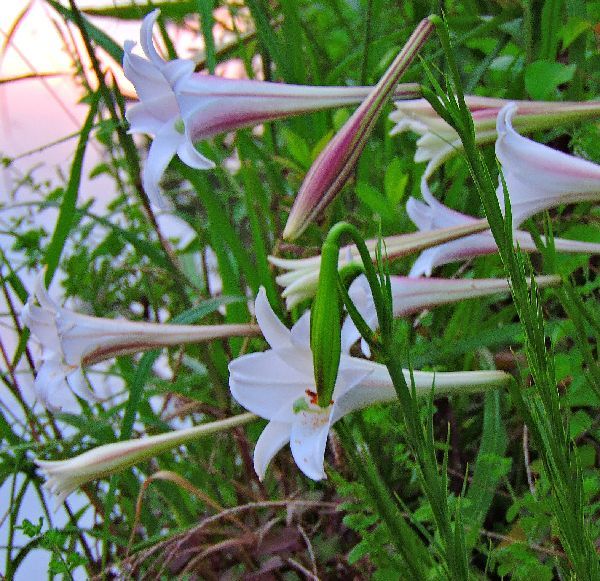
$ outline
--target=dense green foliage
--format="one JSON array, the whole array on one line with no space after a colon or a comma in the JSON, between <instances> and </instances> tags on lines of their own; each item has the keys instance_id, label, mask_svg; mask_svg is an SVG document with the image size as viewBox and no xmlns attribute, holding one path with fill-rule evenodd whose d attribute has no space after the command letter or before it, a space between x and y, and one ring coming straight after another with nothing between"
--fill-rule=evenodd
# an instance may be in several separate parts
<instances>
[{"instance_id":1,"label":"dense green foliage","mask_svg":"<svg viewBox=\"0 0 600 581\"><path fill-rule=\"evenodd\" d=\"M1 380L22 423L0 408L0 481L11 494L11 510L1 525L9 529L4 572L9 579L32 550L42 548L51 554L50 575L113 575L154 578L191 574L201 578L353 578L378 579L431 578L598 579L600 390L597 257L554 252L552 236L600 242L600 208L590 203L564 206L534 217L523 226L538 238L545 233L551 242L530 258L514 251L494 193L497 169L492 146L475 145L461 93L514 99L586 101L599 98L600 88L597 23L600 18L600 3L580 0L525 2L462 1L442 3L450 37L434 34L401 82L415 82L455 96L442 105L465 144L465 152L446 163L430 182L436 197L459 212L488 218L501 253L439 268L436 277L510 277L513 293L444 306L395 322L383 361L395 347L396 364L426 370L451 371L499 368L516 378L510 390L373 407L349 416L331 434L326 459L327 480L312 483L297 469L287 447L278 454L261 483L252 466L253 446L265 424L262 420L179 447L107 479L82 486L75 512L65 503L68 525L57 528L33 458L65 459L105 443L164 432L182 426L221 419L243 411L230 397L227 364L238 355L267 348L262 338L224 340L167 349L157 371L158 352L117 358L101 369L122 387L114 397L95 405L81 400L79 413L52 413L29 407L22 392L22 377L33 373L33 359L17 316L29 293L21 278L48 265L47 283L60 268L65 295L83 312L103 317L166 322L241 323L253 320L245 299L264 286L272 306L288 327L311 305L309 300L287 312L267 256L304 257L318 253L332 224L347 220L366 238L414 231L404 207L409 196L419 197L424 164L413 162L416 138L410 132L391 137L386 107L347 185L321 218L291 245L280 237L297 190L313 160L353 111L349 108L295 117L217 137L198 146L218 167L202 173L173 160L162 183L174 206L171 212L195 233L185 244L163 236L139 179L144 147L134 142L124 118L125 98L105 67L121 65L122 49L89 20L90 15L139 20L150 7L130 4L84 11L49 0L48 7L83 33L97 79L89 86L76 62L73 71L82 80L89 112L80 132L69 174L57 190L33 181L33 212L59 209L56 226L47 227L24 217L10 221L13 262L1 256L1 283L21 339L14 355L5 352ZM441 7L417 1L347 0L213 1L154 2L161 8L161 29L169 52L173 52L164 23L192 24L204 37L206 69L237 57L252 79L259 59L264 79L313 85L375 84L418 22ZM533 134L534 139L600 164L600 126L588 121ZM93 175L111 177L116 195L103 215L81 200L80 184L83 155L94 139L105 153ZM19 516L26 489L36 490L44 509L37 524ZM565 281L560 289L527 290L525 276L558 273ZM218 299L210 295L207 247L213 249L223 290ZM230 16L234 40L221 47L210 33ZM414 256L389 262L390 273L407 274ZM15 542L17 530L29 540ZM92 387L99 374L88 374Z\"/></svg>"}]
</instances>

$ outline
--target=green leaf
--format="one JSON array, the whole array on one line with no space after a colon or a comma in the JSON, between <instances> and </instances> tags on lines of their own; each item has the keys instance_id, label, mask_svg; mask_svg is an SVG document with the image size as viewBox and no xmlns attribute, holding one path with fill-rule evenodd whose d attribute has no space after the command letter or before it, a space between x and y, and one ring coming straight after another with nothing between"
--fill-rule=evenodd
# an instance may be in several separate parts
<instances>
[{"instance_id":1,"label":"green leaf","mask_svg":"<svg viewBox=\"0 0 600 581\"><path fill-rule=\"evenodd\" d=\"M277 34L271 23L268 12L262 1L258 0L247 0L246 4L248 7L254 20L260 40L270 57L276 65L280 76L286 81L292 82L293 76L293 65L289 62L297 57L284 46L282 40Z\"/></svg>"},{"instance_id":2,"label":"green leaf","mask_svg":"<svg viewBox=\"0 0 600 581\"><path fill-rule=\"evenodd\" d=\"M466 541L470 549L474 546L486 516L494 497L500 478L506 475L511 463L510 459L503 458L508 442L506 431L501 416L500 395L498 391L486 393L485 398L482 440L476 460L472 479L466 497L469 502L463 507L464 520L469 530Z\"/></svg>"},{"instance_id":3,"label":"green leaf","mask_svg":"<svg viewBox=\"0 0 600 581\"><path fill-rule=\"evenodd\" d=\"M292 157L304 170L308 170L312 162L312 157L309 145L308 145L304 139L286 127L281 130L285 141L285 146L288 152Z\"/></svg>"},{"instance_id":4,"label":"green leaf","mask_svg":"<svg viewBox=\"0 0 600 581\"><path fill-rule=\"evenodd\" d=\"M31 538L35 537L40 534L43 526L44 519L40 516L37 524L33 524L32 522L25 518L20 526L15 527L16 529L20 529L27 537Z\"/></svg>"},{"instance_id":5,"label":"green leaf","mask_svg":"<svg viewBox=\"0 0 600 581\"><path fill-rule=\"evenodd\" d=\"M91 132L99 101L99 96L97 92L91 102L87 117L83 125L71 169L68 185L62 200L57 221L52 238L46 252L45 261L47 268L45 279L46 286L49 286L59 263L63 249L71 229L75 222L75 214L85 151Z\"/></svg>"},{"instance_id":6,"label":"green leaf","mask_svg":"<svg viewBox=\"0 0 600 581\"><path fill-rule=\"evenodd\" d=\"M579 410L571 415L569 423L569 435L571 439L574 439L581 435L588 430L589 430L593 423L591 417L583 410Z\"/></svg>"},{"instance_id":7,"label":"green leaf","mask_svg":"<svg viewBox=\"0 0 600 581\"><path fill-rule=\"evenodd\" d=\"M371 545L368 541L364 540L360 542L348 553L347 558L348 564L352 565L364 557L370 554L372 549Z\"/></svg>"},{"instance_id":8,"label":"green leaf","mask_svg":"<svg viewBox=\"0 0 600 581\"><path fill-rule=\"evenodd\" d=\"M208 69L211 74L215 74L216 58L215 40L213 34L214 19L213 14L214 4L213 0L196 0L196 6L200 14L202 35L204 40L206 56L206 62Z\"/></svg>"},{"instance_id":9,"label":"green leaf","mask_svg":"<svg viewBox=\"0 0 600 581\"><path fill-rule=\"evenodd\" d=\"M560 34L562 42L561 47L562 51L564 51L576 40L583 34L592 28L592 24L590 21L575 17L571 17L563 27Z\"/></svg>"},{"instance_id":10,"label":"green leaf","mask_svg":"<svg viewBox=\"0 0 600 581\"><path fill-rule=\"evenodd\" d=\"M92 7L82 9L82 12L88 15L114 18L120 20L139 20L152 9L160 9L162 17L181 20L186 16L194 12L197 8L198 4L197 0L167 0L165 1L154 1L146 6L142 4L130 4Z\"/></svg>"},{"instance_id":11,"label":"green leaf","mask_svg":"<svg viewBox=\"0 0 600 581\"><path fill-rule=\"evenodd\" d=\"M294 55L288 61L290 72L292 76L286 80L294 83L303 84L307 84L306 70L302 58L304 48L307 44L303 38L299 7L297 0L287 0L280 4L284 16L282 24L282 35L285 39L286 51L287 55Z\"/></svg>"},{"instance_id":12,"label":"green leaf","mask_svg":"<svg viewBox=\"0 0 600 581\"><path fill-rule=\"evenodd\" d=\"M395 206L401 202L405 195L408 182L409 176L405 171L403 162L398 158L393 158L387 166L384 178L384 190L387 198L391 204Z\"/></svg>"},{"instance_id":13,"label":"green leaf","mask_svg":"<svg viewBox=\"0 0 600 581\"><path fill-rule=\"evenodd\" d=\"M371 210L382 218L389 218L390 214L393 210L384 196L376 189L367 183L365 182L359 182L356 187L356 192L359 199Z\"/></svg>"},{"instance_id":14,"label":"green leaf","mask_svg":"<svg viewBox=\"0 0 600 581\"><path fill-rule=\"evenodd\" d=\"M569 82L573 78L576 68L576 64L566 65L561 63L539 60L527 66L525 72L525 87L530 97L535 100L550 100L556 96L556 91L559 85Z\"/></svg>"},{"instance_id":15,"label":"green leaf","mask_svg":"<svg viewBox=\"0 0 600 581\"><path fill-rule=\"evenodd\" d=\"M118 64L122 64L124 52L122 48L110 37L99 28L94 25L86 19L84 19L85 27L86 31L89 36L96 44L107 52ZM65 7L55 0L47 0L50 5L67 21L76 22L75 17L72 11Z\"/></svg>"},{"instance_id":16,"label":"green leaf","mask_svg":"<svg viewBox=\"0 0 600 581\"><path fill-rule=\"evenodd\" d=\"M564 0L545 0L542 10L540 27L541 39L539 55L541 59L554 60L556 57L559 42L561 18Z\"/></svg>"}]
</instances>

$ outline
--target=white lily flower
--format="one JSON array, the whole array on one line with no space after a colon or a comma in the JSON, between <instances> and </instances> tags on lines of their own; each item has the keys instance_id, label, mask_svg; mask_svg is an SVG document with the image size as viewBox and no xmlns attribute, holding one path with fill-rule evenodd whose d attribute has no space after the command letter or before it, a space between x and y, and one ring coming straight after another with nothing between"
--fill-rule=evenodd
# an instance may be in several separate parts
<instances>
[{"instance_id":1,"label":"white lily flower","mask_svg":"<svg viewBox=\"0 0 600 581\"><path fill-rule=\"evenodd\" d=\"M561 204L600 199L600 165L553 149L519 135L513 127L512 122L518 111L517 103L509 103L498 113L497 124L498 138L496 142L496 155L502 166L502 171L510 198L513 223L515 227L534 214ZM500 204L504 210L504 191L501 179L497 191Z\"/></svg>"},{"instance_id":2,"label":"white lily flower","mask_svg":"<svg viewBox=\"0 0 600 581\"><path fill-rule=\"evenodd\" d=\"M371 87L327 87L292 85L251 80L228 79L194 72L195 63L188 59L164 60L158 53L153 43L152 30L160 12L157 8L143 19L140 35L140 40L146 59L133 54L134 42L128 41L124 44L125 53L123 67L126 76L135 86L140 102L128 109L126 116L130 124L130 132L148 134L154 138L142 175L143 185L153 203L163 208L167 205L160 192L159 181L173 156L177 154L182 162L193 168L204 170L213 168L215 164L197 151L193 144L215 135L248 126L308 112L360 103L371 91ZM399 87L396 93L399 97L418 93L418 85L408 84Z\"/></svg>"},{"instance_id":3,"label":"white lily flower","mask_svg":"<svg viewBox=\"0 0 600 581\"><path fill-rule=\"evenodd\" d=\"M479 256L496 253L498 249L492 234L488 230L429 248L423 251L414 263L409 273L410 277L430 276L434 268L446 264L457 261L462 261ZM425 203L410 197L406 205L407 214L420 231L430 231L462 224L466 225L472 223L478 219L456 211L449 208L437 200L430 191L426 182L421 181L421 190ZM600 254L600 244L583 242L574 240L555 238L554 243L557 251L568 253L583 253ZM533 239L527 231L514 230L513 235L514 242L523 252L533 253L538 251Z\"/></svg>"},{"instance_id":4,"label":"white lily flower","mask_svg":"<svg viewBox=\"0 0 600 581\"><path fill-rule=\"evenodd\" d=\"M142 175L143 186L153 203L164 208L166 204L160 193L159 181L172 157L177 154L184 163L196 169L210 169L214 167L214 163L199 153L195 148L189 132L183 120L185 112L181 110L176 94L175 87L180 80L192 75L195 66L192 60L178 59L168 62L162 59L154 47L152 36L152 29L160 11L156 9L143 20L140 35L141 45L148 60L133 54L134 42L128 40L124 44L124 54L123 69L126 76L134 85L141 102L128 109L126 116L129 123L131 133L142 133L152 135L153 139Z\"/></svg>"},{"instance_id":5,"label":"white lily flower","mask_svg":"<svg viewBox=\"0 0 600 581\"><path fill-rule=\"evenodd\" d=\"M424 176L425 180L429 179L436 169L462 149L462 143L456 131L442 119L425 99L415 99L395 102L396 109L388 117L397 124L390 130L390 135L395 135L408 130L420 135L418 142L414 158L415 162L428 162ZM518 101L518 113L514 120L517 127L525 133L552 127L560 123L600 116L600 102L542 102ZM492 143L497 137L496 119L500 111L509 101L505 100L467 95L465 101L471 112L475 129L476 143L483 144Z\"/></svg>"},{"instance_id":6,"label":"white lily flower","mask_svg":"<svg viewBox=\"0 0 600 581\"><path fill-rule=\"evenodd\" d=\"M401 276L391 276L390 280L394 317L403 317L436 306L458 302L462 300L486 296L497 293L511 291L507 279L467 279L413 278ZM349 289L349 296L364 320L373 331L378 327L377 313L367 278L361 275L354 280ZM342 349L348 351L361 336L349 315L347 316L342 327ZM554 286L560 284L561 279L557 276L536 276L536 282L539 287ZM370 348L363 338L361 342L362 352L370 358Z\"/></svg>"},{"instance_id":7,"label":"white lily flower","mask_svg":"<svg viewBox=\"0 0 600 581\"><path fill-rule=\"evenodd\" d=\"M256 418L255 414L245 413L225 419L167 433L102 445L69 459L57 461L35 460L35 462L46 479L43 487L56 496L56 507L62 504L69 494L88 482L107 477L166 451L204 436L223 431L248 423Z\"/></svg>"},{"instance_id":8,"label":"white lily flower","mask_svg":"<svg viewBox=\"0 0 600 581\"><path fill-rule=\"evenodd\" d=\"M255 414L269 420L256 445L254 456L254 467L260 479L264 478L268 464L278 451L289 442L293 457L300 470L311 479L318 480L326 477L323 464L327 437L332 425L347 414L375 403L396 400L396 394L386 367L374 362L349 356L342 352L338 376L331 404L326 408L318 407L310 340L310 315L307 311L290 331L282 324L269 305L265 291L261 288L255 302L256 317L265 338L272 348L264 352L245 355L229 363L231 395L243 406ZM502 385L510 377L501 371L482 371L447 373L432 373L416 371L414 375L417 392L429 395L433 384L437 394L468 391L477 391ZM409 372L405 371L406 379L410 382Z\"/></svg>"},{"instance_id":9,"label":"white lily flower","mask_svg":"<svg viewBox=\"0 0 600 581\"><path fill-rule=\"evenodd\" d=\"M50 410L60 410L69 399L71 391L80 397L92 401L98 401L97 397L87 386L81 368L117 356L167 346L203 342L226 337L256 335L258 328L254 325L188 325L160 324L100 318L80 314L60 306L50 297L44 285L44 274L40 273L36 282L35 292L29 298L21 314L22 321L40 341L42 348L41 364L38 370L34 386L37 397ZM39 306L35 305L34 298L38 300Z\"/></svg>"},{"instance_id":10,"label":"white lily flower","mask_svg":"<svg viewBox=\"0 0 600 581\"><path fill-rule=\"evenodd\" d=\"M276 282L281 286L285 287L282 295L286 300L286 305L289 310L303 300L314 296L318 283L321 260L321 255L308 258L300 259L291 259L269 256L268 260L277 267L288 271L276 277ZM383 239L387 258L395 258L407 255L443 242L447 240L452 240L486 228L487 221L474 219L470 222L453 225L448 228L431 230L427 232L405 234L387 237ZM357 247L353 244L340 249L339 258L339 268L354 263L360 263L360 257ZM378 239L366 240L371 259L375 262Z\"/></svg>"}]
</instances>

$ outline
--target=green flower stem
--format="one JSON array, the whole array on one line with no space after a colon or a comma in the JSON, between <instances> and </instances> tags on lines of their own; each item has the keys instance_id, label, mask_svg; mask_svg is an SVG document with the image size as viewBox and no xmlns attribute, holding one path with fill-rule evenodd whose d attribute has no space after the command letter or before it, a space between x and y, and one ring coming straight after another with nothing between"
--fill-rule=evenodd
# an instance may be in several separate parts
<instances>
[{"instance_id":1,"label":"green flower stem","mask_svg":"<svg viewBox=\"0 0 600 581\"><path fill-rule=\"evenodd\" d=\"M381 267L377 273L365 243L356 229L348 223L340 222L331 229L323 246L319 284L314 308L319 313L322 301L331 300L332 289L327 285L331 276L337 276L340 293L357 328L369 342L375 355L382 359L388 370L400 402L404 421L407 427L408 442L418 463L421 482L426 495L429 500L437 527L446 571L451 578L463 579L468 577L468 554L465 547L464 534L458 513L453 526L450 516L447 498L447 481L445 468L439 473L431 423L426 429L421 422L415 391L409 390L394 344L392 331L393 311L389 293L389 283ZM372 294L381 330L381 341L376 339L354 306L337 271L340 243L343 235L348 235L357 246ZM362 477L376 495L378 510L386 522L397 526L394 515L384 497L389 493L371 464L358 457L355 462ZM324 317L319 317L319 323L331 334ZM313 347L315 362L319 360L318 349ZM313 327L314 334L319 337L319 330ZM316 348L320 343L314 342Z\"/></svg>"},{"instance_id":2,"label":"green flower stem","mask_svg":"<svg viewBox=\"0 0 600 581\"><path fill-rule=\"evenodd\" d=\"M338 288L347 311L360 334L372 350L375 350L380 346L376 336L364 319L354 304L348 293L349 278L343 268L341 269L339 275ZM359 268L357 274L361 274L365 271L358 265L351 265Z\"/></svg>"},{"instance_id":3,"label":"green flower stem","mask_svg":"<svg viewBox=\"0 0 600 581\"><path fill-rule=\"evenodd\" d=\"M315 382L319 406L326 407L330 405L338 373L341 351L341 337L340 333L342 309L342 297L352 310L352 305L347 293L340 294L339 255L342 236L348 235L357 247L363 263L364 272L373 293L379 299L375 302L381 329L387 329L391 320L388 310L380 307L384 304L380 283L367 247L356 228L346 222L340 222L331 229L322 247L320 268L317 293L311 310L310 341L313 358ZM359 328L365 331L366 323L358 316ZM373 338L370 332L366 337ZM355 308L352 314L357 315Z\"/></svg>"},{"instance_id":4,"label":"green flower stem","mask_svg":"<svg viewBox=\"0 0 600 581\"><path fill-rule=\"evenodd\" d=\"M276 307L278 314L282 314L284 312L282 307L281 298L275 283L268 260L267 244L265 239L265 235L261 228L261 222L256 206L256 204L266 197L257 172L254 166L248 163L244 163L241 171L244 184L243 193L249 221L253 242L253 249L256 256L256 268L261 285L265 287L270 304ZM253 291L258 292L257 288Z\"/></svg>"},{"instance_id":5,"label":"green flower stem","mask_svg":"<svg viewBox=\"0 0 600 581\"><path fill-rule=\"evenodd\" d=\"M379 278L371 257L370 253L362 237L357 229L349 223L343 222L339 222L332 227L327 237L326 242L337 243L338 251L341 246L341 240L344 235L348 236L356 246L360 255L363 264L364 272L373 295L378 319L379 327L383 332L390 326L387 321L390 320L385 308Z\"/></svg>"},{"instance_id":6,"label":"green flower stem","mask_svg":"<svg viewBox=\"0 0 600 581\"><path fill-rule=\"evenodd\" d=\"M480 152L476 146L472 118L465 104L461 81L446 25L439 19L437 23L439 36L450 68L450 96L445 96L438 85L438 95L445 104L445 108L437 98L434 106L444 110L444 116L458 133L463 143L466 160L480 196L507 275L510 280L513 300L526 335L526 351L534 387L526 390L514 383L511 391L513 399L536 444L552 489L551 506L557 522L559 537L568 557L568 563L577 579L600 579L600 564L590 528L585 523L582 476L576 453L571 449L558 394L552 355L546 349L543 313L535 284L528 290L526 278L527 266L520 254L513 249L510 203L505 183L501 175L505 196L506 218L502 216L495 191L495 186Z\"/></svg>"},{"instance_id":7,"label":"green flower stem","mask_svg":"<svg viewBox=\"0 0 600 581\"><path fill-rule=\"evenodd\" d=\"M382 519L388 527L392 541L399 554L403 557L412 579L418 580L427 578L427 574L432 565L432 559L421 539L406 522L388 486L383 480L366 445L357 446L356 440L343 420L336 425L336 430L346 453L350 458L355 469L368 492L374 506Z\"/></svg>"},{"instance_id":8,"label":"green flower stem","mask_svg":"<svg viewBox=\"0 0 600 581\"><path fill-rule=\"evenodd\" d=\"M464 531L459 521L452 524L448 507L447 480L445 462L441 474L439 473L433 436L433 427L430 419L425 427L421 422L415 392L409 390L398 356L390 343L386 341L380 354L388 370L401 405L401 410L406 427L408 442L418 463L420 480L424 491L430 503L434 519L439 532L439 540L442 546L442 552L448 575L452 579L468 579L468 558L464 541ZM429 419L433 411L431 398Z\"/></svg>"}]
</instances>

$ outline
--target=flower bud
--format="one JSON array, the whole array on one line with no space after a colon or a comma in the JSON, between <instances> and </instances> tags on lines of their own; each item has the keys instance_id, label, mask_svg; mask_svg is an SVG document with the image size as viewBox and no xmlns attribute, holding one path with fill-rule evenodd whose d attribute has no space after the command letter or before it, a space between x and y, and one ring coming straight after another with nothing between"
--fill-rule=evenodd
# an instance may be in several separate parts
<instances>
[{"instance_id":1,"label":"flower bud","mask_svg":"<svg viewBox=\"0 0 600 581\"><path fill-rule=\"evenodd\" d=\"M387 102L402 75L416 56L433 29L433 25L430 19L424 19L417 27L401 51L369 95L322 151L309 170L301 187L293 206L283 233L283 237L290 240L297 238L314 218L332 201L343 186L353 169L369 137L384 106Z\"/></svg>"},{"instance_id":2,"label":"flower bud","mask_svg":"<svg viewBox=\"0 0 600 581\"><path fill-rule=\"evenodd\" d=\"M327 239L323 245L318 289L311 312L311 347L313 358L315 381L319 406L326 407L330 405L337 377L340 360L341 346L341 321L343 305L338 288L338 267L339 245Z\"/></svg>"}]
</instances>

